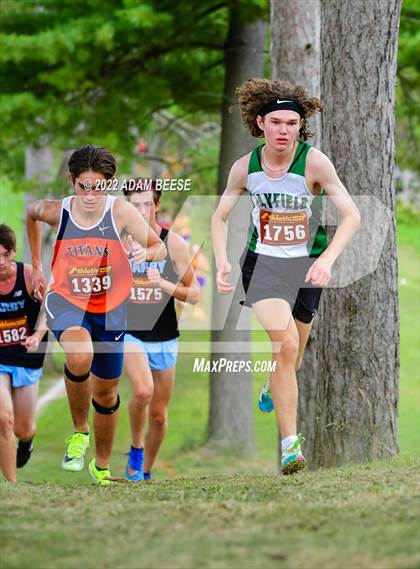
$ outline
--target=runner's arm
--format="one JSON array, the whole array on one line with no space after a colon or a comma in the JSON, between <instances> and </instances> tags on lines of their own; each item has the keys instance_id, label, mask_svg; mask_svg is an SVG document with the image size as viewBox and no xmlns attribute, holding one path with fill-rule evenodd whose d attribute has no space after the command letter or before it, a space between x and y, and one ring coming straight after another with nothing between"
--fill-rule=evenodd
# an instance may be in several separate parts
<instances>
[{"instance_id":1,"label":"runner's arm","mask_svg":"<svg viewBox=\"0 0 420 569\"><path fill-rule=\"evenodd\" d=\"M355 234L360 224L360 213L348 192L340 180L332 163L323 153L318 151L308 155L308 166L313 169L316 173L315 181L326 193L340 213L341 219L338 225L334 236L329 245L312 266L306 277L306 282L310 281L316 286L325 286L329 281L331 274L331 267Z\"/></svg>"},{"instance_id":2,"label":"runner's arm","mask_svg":"<svg viewBox=\"0 0 420 569\"><path fill-rule=\"evenodd\" d=\"M25 339L21 344L26 348L28 352L34 352L38 350L39 345L44 337L48 329L47 326L47 321L44 307L43 306L38 316L38 317L35 329L32 334ZM24 263L24 277L26 289L29 295L33 296L33 290L32 288L33 282L32 274L33 270L31 265Z\"/></svg>"},{"instance_id":3,"label":"runner's arm","mask_svg":"<svg viewBox=\"0 0 420 569\"><path fill-rule=\"evenodd\" d=\"M41 342L48 330L47 323L46 313L44 308L42 308L37 322L35 331L22 342L22 345L26 348L28 352L36 352Z\"/></svg>"},{"instance_id":4,"label":"runner's arm","mask_svg":"<svg viewBox=\"0 0 420 569\"><path fill-rule=\"evenodd\" d=\"M231 265L228 260L227 255L227 242L228 218L241 197L246 190L248 161L250 155L246 155L234 163L229 174L227 186L212 217L212 240L217 273L216 278L216 282L219 293L226 294L233 291L233 287L227 280L231 271Z\"/></svg>"},{"instance_id":5,"label":"runner's arm","mask_svg":"<svg viewBox=\"0 0 420 569\"><path fill-rule=\"evenodd\" d=\"M117 216L117 224L120 234L125 230L138 244L146 250L145 255L145 259L149 261L156 261L163 260L167 254L165 245L156 234L149 226L141 215L131 203L118 199L116 212Z\"/></svg>"},{"instance_id":6,"label":"runner's arm","mask_svg":"<svg viewBox=\"0 0 420 569\"><path fill-rule=\"evenodd\" d=\"M200 299L200 289L188 255L188 248L184 240L177 234L170 232L168 239L168 244L169 254L177 272L181 277L179 283L173 283L167 279L161 278L158 269L154 268L150 268L147 272L149 279L167 293L181 301L196 304Z\"/></svg>"},{"instance_id":7,"label":"runner's arm","mask_svg":"<svg viewBox=\"0 0 420 569\"><path fill-rule=\"evenodd\" d=\"M33 202L29 205L26 211L26 222L28 237L32 259L32 290L33 294L38 300L42 301L46 288L47 282L42 270L41 253L42 255L42 221L48 224L52 227L56 227L59 220L61 204L61 200L41 200Z\"/></svg>"}]
</instances>

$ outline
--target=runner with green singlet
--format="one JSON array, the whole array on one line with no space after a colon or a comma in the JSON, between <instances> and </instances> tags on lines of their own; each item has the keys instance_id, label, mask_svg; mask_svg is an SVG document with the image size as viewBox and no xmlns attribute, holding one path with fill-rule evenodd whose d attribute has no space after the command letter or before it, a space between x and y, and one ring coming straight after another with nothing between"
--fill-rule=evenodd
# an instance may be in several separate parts
<instances>
[{"instance_id":1,"label":"runner with green singlet","mask_svg":"<svg viewBox=\"0 0 420 569\"><path fill-rule=\"evenodd\" d=\"M281 258L318 257L327 249L328 241L325 229L321 224L321 198L310 193L305 182L306 161L311 145L299 140L292 163L285 174L279 178L268 177L262 166L262 156L263 146L256 147L250 156L248 172L248 190L254 205L251 218L248 249L252 253L259 253ZM322 287L307 287L299 289L293 308L293 316L302 330L299 336L303 339L299 346L299 357L297 361L297 369L299 369L315 315L319 305ZM273 403L269 380L267 380L260 392L258 404L261 411L267 413L273 411ZM248 262L251 266L254 258L249 252ZM264 222L259 224L260 214ZM307 231L310 239L305 239ZM275 214L269 213L274 208ZM324 195L322 190L320 196Z\"/></svg>"},{"instance_id":2,"label":"runner with green singlet","mask_svg":"<svg viewBox=\"0 0 420 569\"><path fill-rule=\"evenodd\" d=\"M280 81L250 79L238 88L240 106L244 123L254 137L265 137L265 143L236 161L231 168L226 189L212 218L212 230L217 272L216 283L220 294L230 294L234 289L228 281L231 270L226 248L228 218L241 196L249 194L253 203L248 244L241 258L242 280L246 294L245 305L251 306L272 341L275 368L260 395L259 406L265 411L269 411L272 398L282 442L281 468L284 474L293 474L306 466L301 447L303 436L297 433L297 414L298 394L296 371L300 366L322 291L329 281L333 264L357 230L360 222L360 214L336 173L334 166L324 154L305 142L310 134L307 118L324 109L321 101L309 95L304 87ZM320 224L320 196L324 191L340 213L341 219L331 243L327 243L325 230Z\"/></svg>"}]
</instances>

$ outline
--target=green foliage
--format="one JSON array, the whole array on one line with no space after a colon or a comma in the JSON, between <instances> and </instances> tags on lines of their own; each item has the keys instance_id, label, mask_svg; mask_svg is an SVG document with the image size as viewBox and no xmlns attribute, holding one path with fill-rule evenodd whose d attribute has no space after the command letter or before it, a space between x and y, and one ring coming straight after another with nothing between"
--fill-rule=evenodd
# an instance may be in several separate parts
<instances>
[{"instance_id":1,"label":"green foliage","mask_svg":"<svg viewBox=\"0 0 420 569\"><path fill-rule=\"evenodd\" d=\"M404 0L401 13L399 40L397 83L397 162L400 167L410 169L420 173L420 164L418 158L420 147L420 25L420 3L416 0Z\"/></svg>"},{"instance_id":2,"label":"green foliage","mask_svg":"<svg viewBox=\"0 0 420 569\"><path fill-rule=\"evenodd\" d=\"M121 156L131 156L139 135L148 131L152 112L175 106L185 112L219 113L223 83L224 44L228 28L229 10L233 4L247 20L252 20L267 12L267 0L238 1L195 0L179 4L168 0L86 0L5 0L0 21L0 108L1 123L0 148L3 156L5 172L15 176L16 161L12 149L38 143L43 136L44 142L62 149L67 149L88 141L102 144Z\"/></svg>"},{"instance_id":3,"label":"green foliage","mask_svg":"<svg viewBox=\"0 0 420 569\"><path fill-rule=\"evenodd\" d=\"M397 224L398 232L404 229L405 240L401 243L414 245L414 244L418 245L418 239L420 232L420 212L419 208L413 205L399 202L397 205Z\"/></svg>"},{"instance_id":4,"label":"green foliage","mask_svg":"<svg viewBox=\"0 0 420 569\"><path fill-rule=\"evenodd\" d=\"M16 234L17 246L17 253L16 260L23 260L23 239L24 205L24 194L14 192L14 188L11 180L5 176L0 174L0 223L5 223L11 227L12 227Z\"/></svg>"}]
</instances>

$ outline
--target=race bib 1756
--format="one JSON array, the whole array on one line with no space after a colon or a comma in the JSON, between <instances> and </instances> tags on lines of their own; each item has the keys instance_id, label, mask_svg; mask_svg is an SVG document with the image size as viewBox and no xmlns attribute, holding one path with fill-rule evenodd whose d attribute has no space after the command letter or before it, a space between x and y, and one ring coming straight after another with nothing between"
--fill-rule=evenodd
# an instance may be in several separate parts
<instances>
[{"instance_id":1,"label":"race bib 1756","mask_svg":"<svg viewBox=\"0 0 420 569\"><path fill-rule=\"evenodd\" d=\"M263 209L260 212L260 228L261 242L266 245L281 246L293 245L303 243L308 240L309 232L308 219L305 211L295 212L274 212Z\"/></svg>"}]
</instances>

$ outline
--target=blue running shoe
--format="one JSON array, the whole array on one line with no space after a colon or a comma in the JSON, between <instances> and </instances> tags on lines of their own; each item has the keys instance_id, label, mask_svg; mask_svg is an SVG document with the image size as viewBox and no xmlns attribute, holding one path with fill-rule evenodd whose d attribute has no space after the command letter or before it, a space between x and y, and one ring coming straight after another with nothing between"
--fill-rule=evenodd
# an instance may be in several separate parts
<instances>
[{"instance_id":1,"label":"blue running shoe","mask_svg":"<svg viewBox=\"0 0 420 569\"><path fill-rule=\"evenodd\" d=\"M152 479L152 475L151 471L147 472L144 472L143 475L143 480L147 481L151 481Z\"/></svg>"},{"instance_id":2,"label":"blue running shoe","mask_svg":"<svg viewBox=\"0 0 420 569\"><path fill-rule=\"evenodd\" d=\"M126 479L133 481L143 480L143 474L142 470L144 458L144 448L136 449L132 447L131 448L128 454L128 462L125 471L125 475Z\"/></svg>"},{"instance_id":3,"label":"blue running shoe","mask_svg":"<svg viewBox=\"0 0 420 569\"><path fill-rule=\"evenodd\" d=\"M270 384L270 380L267 380L262 389L259 396L258 405L260 410L265 413L269 413L273 411L273 401L272 397Z\"/></svg>"}]
</instances>

